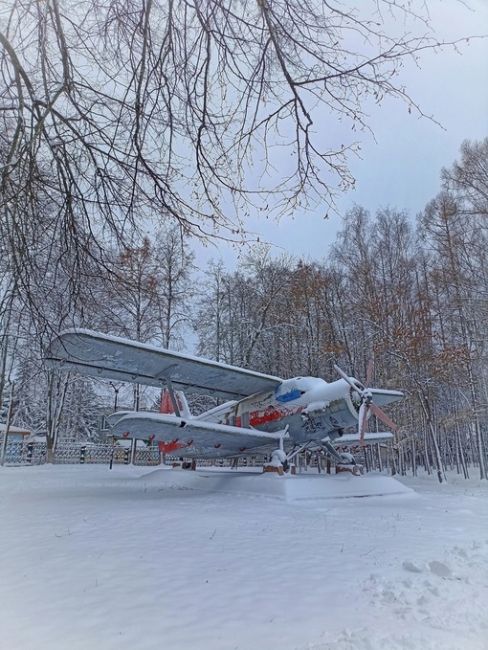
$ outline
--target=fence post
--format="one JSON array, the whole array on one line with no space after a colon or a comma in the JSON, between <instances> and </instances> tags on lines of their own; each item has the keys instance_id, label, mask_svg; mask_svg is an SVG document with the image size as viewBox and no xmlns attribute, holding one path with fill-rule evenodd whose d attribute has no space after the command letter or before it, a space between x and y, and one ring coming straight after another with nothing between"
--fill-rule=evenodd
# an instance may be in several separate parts
<instances>
[{"instance_id":1,"label":"fence post","mask_svg":"<svg viewBox=\"0 0 488 650\"><path fill-rule=\"evenodd\" d=\"M115 437L112 437L112 445L110 458L109 465L109 469L112 470L113 466L114 457L115 449Z\"/></svg>"},{"instance_id":2,"label":"fence post","mask_svg":"<svg viewBox=\"0 0 488 650\"><path fill-rule=\"evenodd\" d=\"M80 450L80 464L84 464L85 462L85 460L86 446L82 446Z\"/></svg>"},{"instance_id":3,"label":"fence post","mask_svg":"<svg viewBox=\"0 0 488 650\"><path fill-rule=\"evenodd\" d=\"M7 414L5 429L0 452L0 465L4 465L9 432L12 415L13 407L14 381L11 384L10 391L9 404Z\"/></svg>"},{"instance_id":4,"label":"fence post","mask_svg":"<svg viewBox=\"0 0 488 650\"><path fill-rule=\"evenodd\" d=\"M127 448L125 448L124 451L124 456L125 454L124 460L124 464L128 465L130 461L130 455L131 449Z\"/></svg>"}]
</instances>

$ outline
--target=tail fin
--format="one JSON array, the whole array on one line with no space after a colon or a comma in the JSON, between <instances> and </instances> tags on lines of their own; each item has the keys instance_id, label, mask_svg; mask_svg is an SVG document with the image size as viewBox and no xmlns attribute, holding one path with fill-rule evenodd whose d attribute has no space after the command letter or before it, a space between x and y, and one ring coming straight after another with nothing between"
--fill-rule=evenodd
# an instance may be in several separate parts
<instances>
[{"instance_id":1,"label":"tail fin","mask_svg":"<svg viewBox=\"0 0 488 650\"><path fill-rule=\"evenodd\" d=\"M160 413L167 414L175 414L175 412L169 390L166 388L161 391L160 409ZM178 408L182 417L187 418L192 418L191 413L185 396L182 391L174 391L175 398L177 402Z\"/></svg>"}]
</instances>

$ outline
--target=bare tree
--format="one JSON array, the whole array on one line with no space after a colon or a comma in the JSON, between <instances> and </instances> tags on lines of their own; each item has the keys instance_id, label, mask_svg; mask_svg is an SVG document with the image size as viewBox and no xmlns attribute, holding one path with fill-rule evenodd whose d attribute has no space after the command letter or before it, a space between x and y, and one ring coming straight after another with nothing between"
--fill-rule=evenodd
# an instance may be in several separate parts
<instances>
[{"instance_id":1,"label":"bare tree","mask_svg":"<svg viewBox=\"0 0 488 650\"><path fill-rule=\"evenodd\" d=\"M346 160L357 143L326 140L320 125L325 113L329 134L332 120L347 121L355 130L367 127L365 105L392 96L406 102L410 110L422 111L407 94L397 73L405 60L415 60L423 50L440 46L422 12L411 0L369 0L356 9L335 0L246 0L230 3L219 0L120 0L105 3L95 0L74 4L68 0L6 0L0 10L0 123L0 209L0 234L9 244L10 253L19 271L32 252L25 235L34 228L39 201L49 201L63 249L85 250L89 239L102 246L107 235L122 239L128 222L138 225L157 211L187 231L205 237L219 233L235 238L242 229L239 219L250 208L289 210L309 204L331 206L336 190L349 187L353 182ZM287 166L275 167L287 151Z\"/></svg>"},{"instance_id":2,"label":"bare tree","mask_svg":"<svg viewBox=\"0 0 488 650\"><path fill-rule=\"evenodd\" d=\"M455 162L451 168L444 168L442 172L442 178L446 188L455 192L458 198L462 201L464 210L473 215L488 216L488 137L478 142L464 141L461 148L461 160Z\"/></svg>"},{"instance_id":3,"label":"bare tree","mask_svg":"<svg viewBox=\"0 0 488 650\"><path fill-rule=\"evenodd\" d=\"M182 346L182 336L183 328L190 322L190 302L195 292L191 276L194 269L193 261L194 256L182 238L177 228L160 229L155 236L155 245L154 256L159 268L158 286L157 286L159 319L161 334L161 342L164 348L178 347Z\"/></svg>"},{"instance_id":4,"label":"bare tree","mask_svg":"<svg viewBox=\"0 0 488 650\"><path fill-rule=\"evenodd\" d=\"M480 340L480 330L476 323L478 315L476 308L479 302L472 300L472 293L478 283L478 277L470 275L470 265L465 265L464 260L470 258L469 249L470 230L474 220L464 213L462 201L445 190L427 205L422 220L422 229L427 238L427 244L435 254L432 260L432 273L436 275L438 289L441 293L441 299L439 315L448 329L447 346L458 351L465 373L457 378L458 388L465 383L470 414L472 433L477 446L480 474L481 479L488 478L480 417L481 397L481 381L485 368L475 366L483 341L486 337L486 327L484 327L484 337Z\"/></svg>"}]
</instances>

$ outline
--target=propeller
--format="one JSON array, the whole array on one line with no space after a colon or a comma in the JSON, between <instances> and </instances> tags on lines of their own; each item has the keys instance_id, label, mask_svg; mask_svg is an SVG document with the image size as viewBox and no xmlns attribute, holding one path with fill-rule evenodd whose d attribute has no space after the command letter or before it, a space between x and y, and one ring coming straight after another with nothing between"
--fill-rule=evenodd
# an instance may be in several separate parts
<instances>
[{"instance_id":1,"label":"propeller","mask_svg":"<svg viewBox=\"0 0 488 650\"><path fill-rule=\"evenodd\" d=\"M368 413L370 411L393 431L396 432L399 428L388 415L377 405L373 401L373 394L371 389L366 387L357 380L353 380L337 365L333 365L336 371L351 387L355 391L360 395L360 404L358 416L358 432L361 446L365 445L364 439L366 428ZM366 383L369 384L371 380L373 372L373 363L370 359L367 370L366 379Z\"/></svg>"},{"instance_id":2,"label":"propeller","mask_svg":"<svg viewBox=\"0 0 488 650\"><path fill-rule=\"evenodd\" d=\"M366 377L365 382L368 387L371 383L373 379L374 369L374 361L372 357L368 360L368 361L366 373Z\"/></svg>"}]
</instances>

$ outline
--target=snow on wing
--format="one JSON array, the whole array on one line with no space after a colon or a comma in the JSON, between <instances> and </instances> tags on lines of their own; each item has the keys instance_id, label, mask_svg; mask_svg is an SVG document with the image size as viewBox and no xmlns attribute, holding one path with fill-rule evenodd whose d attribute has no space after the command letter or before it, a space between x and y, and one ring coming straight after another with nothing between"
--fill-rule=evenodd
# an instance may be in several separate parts
<instances>
[{"instance_id":1,"label":"snow on wing","mask_svg":"<svg viewBox=\"0 0 488 650\"><path fill-rule=\"evenodd\" d=\"M172 445L172 450L177 455L181 455L185 457L222 457L239 455L244 453L248 454L254 450L266 453L268 447L273 450L277 447L280 433L266 433L250 429L194 420L187 420L170 415L153 413L133 412L124 415L116 421L111 430L111 434L120 438L139 438L165 442Z\"/></svg>"},{"instance_id":2,"label":"snow on wing","mask_svg":"<svg viewBox=\"0 0 488 650\"><path fill-rule=\"evenodd\" d=\"M159 348L154 346L86 330L79 329L64 331L52 342L46 354L46 361L51 365L60 365L65 369L96 377L155 386L165 386L167 378L171 380L175 388L195 393L210 394L226 398L241 398L258 392L272 390L282 382L279 378L209 360Z\"/></svg>"}]
</instances>

